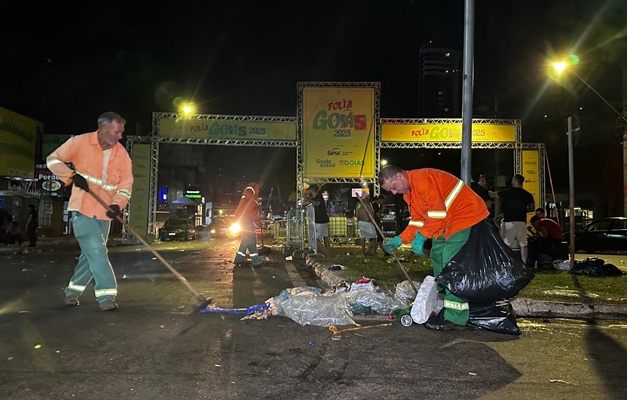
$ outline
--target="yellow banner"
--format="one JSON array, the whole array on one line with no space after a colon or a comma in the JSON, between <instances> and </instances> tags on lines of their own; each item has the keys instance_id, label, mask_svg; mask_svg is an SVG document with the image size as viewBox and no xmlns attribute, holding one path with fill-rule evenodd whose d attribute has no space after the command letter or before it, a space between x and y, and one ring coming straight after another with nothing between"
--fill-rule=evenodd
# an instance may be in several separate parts
<instances>
[{"instance_id":1,"label":"yellow banner","mask_svg":"<svg viewBox=\"0 0 627 400\"><path fill-rule=\"evenodd\" d=\"M132 148L132 170L134 179L133 183L132 198L130 203L129 226L139 234L144 236L148 234L148 220L150 211L148 207L150 189L150 166L151 144L134 144Z\"/></svg>"},{"instance_id":2,"label":"yellow banner","mask_svg":"<svg viewBox=\"0 0 627 400\"><path fill-rule=\"evenodd\" d=\"M161 118L159 121L159 137L165 137L211 139L257 140L296 140L296 122L237 121L239 120L211 120L181 119Z\"/></svg>"},{"instance_id":3,"label":"yellow banner","mask_svg":"<svg viewBox=\"0 0 627 400\"><path fill-rule=\"evenodd\" d=\"M462 124L429 124L425 123L413 124L389 124L383 123L381 127L381 133L382 141L401 142L461 142L462 132ZM472 142L516 142L516 125L486 124L478 124L472 123Z\"/></svg>"},{"instance_id":4,"label":"yellow banner","mask_svg":"<svg viewBox=\"0 0 627 400\"><path fill-rule=\"evenodd\" d=\"M7 176L29 178L33 178L35 170L35 150L37 134L37 128L36 121L32 119L0 107L0 176Z\"/></svg>"},{"instance_id":5,"label":"yellow banner","mask_svg":"<svg viewBox=\"0 0 627 400\"><path fill-rule=\"evenodd\" d=\"M303 92L303 145L303 173L305 178L374 178L375 170L374 166L375 156L374 146L375 140L375 88L355 87L304 87Z\"/></svg>"},{"instance_id":6,"label":"yellow banner","mask_svg":"<svg viewBox=\"0 0 627 400\"><path fill-rule=\"evenodd\" d=\"M525 181L522 187L533 195L536 208L543 206L543 202L540 198L540 177L539 154L539 150L523 150L521 153L521 166L522 170L521 174L525 177Z\"/></svg>"}]
</instances>

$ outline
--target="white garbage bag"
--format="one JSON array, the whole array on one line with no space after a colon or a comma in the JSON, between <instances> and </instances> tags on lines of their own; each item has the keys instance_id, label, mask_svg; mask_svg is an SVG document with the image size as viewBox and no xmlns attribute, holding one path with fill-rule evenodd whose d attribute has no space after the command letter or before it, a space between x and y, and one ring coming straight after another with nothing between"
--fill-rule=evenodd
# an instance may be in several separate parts
<instances>
[{"instance_id":1,"label":"white garbage bag","mask_svg":"<svg viewBox=\"0 0 627 400\"><path fill-rule=\"evenodd\" d=\"M422 324L428 320L436 306L438 296L437 289L437 284L433 276L427 275L421 284L411 309L410 315L415 323Z\"/></svg>"}]
</instances>

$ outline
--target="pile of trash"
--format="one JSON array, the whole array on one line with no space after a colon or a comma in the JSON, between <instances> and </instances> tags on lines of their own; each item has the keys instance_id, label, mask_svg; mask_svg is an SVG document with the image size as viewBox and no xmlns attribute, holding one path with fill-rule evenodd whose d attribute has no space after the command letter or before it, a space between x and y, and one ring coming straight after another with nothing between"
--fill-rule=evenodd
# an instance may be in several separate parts
<instances>
[{"instance_id":1,"label":"pile of trash","mask_svg":"<svg viewBox=\"0 0 627 400\"><path fill-rule=\"evenodd\" d=\"M279 295L266 300L272 314L287 317L302 325L328 326L335 325L357 325L352 318L354 314L365 314L372 313L389 315L394 309L408 307L408 299L415 297L409 284L398 284L396 295L391 295L376 284L374 280L365 277L353 283L342 282L330 290L325 291L316 287L306 286L284 289Z\"/></svg>"}]
</instances>

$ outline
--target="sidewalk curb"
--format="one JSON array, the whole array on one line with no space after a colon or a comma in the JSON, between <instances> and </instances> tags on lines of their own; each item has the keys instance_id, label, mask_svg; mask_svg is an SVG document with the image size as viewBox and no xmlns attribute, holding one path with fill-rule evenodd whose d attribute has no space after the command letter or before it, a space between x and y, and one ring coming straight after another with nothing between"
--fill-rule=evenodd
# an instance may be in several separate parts
<instances>
[{"instance_id":1,"label":"sidewalk curb","mask_svg":"<svg viewBox=\"0 0 627 400\"><path fill-rule=\"evenodd\" d=\"M623 305L570 303L553 302L523 298L517 298L509 300L516 317L551 318L603 319L627 319L627 306ZM311 257L306 257L305 263L314 270L316 274L324 283L330 287L334 287L344 281L326 266L317 261Z\"/></svg>"}]
</instances>

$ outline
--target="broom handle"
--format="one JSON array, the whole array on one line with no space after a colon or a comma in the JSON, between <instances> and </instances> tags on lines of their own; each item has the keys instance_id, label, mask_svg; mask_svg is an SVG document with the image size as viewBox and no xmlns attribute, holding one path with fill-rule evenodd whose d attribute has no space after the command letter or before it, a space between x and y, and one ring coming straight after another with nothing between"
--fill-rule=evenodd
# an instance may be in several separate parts
<instances>
[{"instance_id":1,"label":"broom handle","mask_svg":"<svg viewBox=\"0 0 627 400\"><path fill-rule=\"evenodd\" d=\"M381 237L385 237L382 230L377 223L374 217L370 211L366 206L362 198L358 195L357 197L367 213L372 223L381 236ZM392 255L396 261L401 270L409 282L409 283L413 290L418 291L414 284L412 280L409 276L405 268L402 264L397 256L393 250Z\"/></svg>"},{"instance_id":2,"label":"broom handle","mask_svg":"<svg viewBox=\"0 0 627 400\"><path fill-rule=\"evenodd\" d=\"M200 295L182 275L177 271L157 252L132 228L115 212L117 221L118 221L127 229L160 261L195 295L200 299L205 300L204 296ZM102 205L108 212L115 213L100 197L91 190L87 192Z\"/></svg>"}]
</instances>

